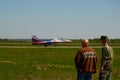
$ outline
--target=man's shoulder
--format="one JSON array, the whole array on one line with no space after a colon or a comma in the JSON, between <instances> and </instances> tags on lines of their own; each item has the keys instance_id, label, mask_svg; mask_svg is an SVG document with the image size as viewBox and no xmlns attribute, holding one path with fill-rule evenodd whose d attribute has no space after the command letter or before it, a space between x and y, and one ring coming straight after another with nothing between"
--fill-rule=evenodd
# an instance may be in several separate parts
<instances>
[{"instance_id":1,"label":"man's shoulder","mask_svg":"<svg viewBox=\"0 0 120 80\"><path fill-rule=\"evenodd\" d=\"M95 49L91 47L83 47L79 49L82 51L95 51Z\"/></svg>"},{"instance_id":2,"label":"man's shoulder","mask_svg":"<svg viewBox=\"0 0 120 80\"><path fill-rule=\"evenodd\" d=\"M103 49L112 50L113 50L111 46L107 45L108 46L104 46Z\"/></svg>"}]
</instances>

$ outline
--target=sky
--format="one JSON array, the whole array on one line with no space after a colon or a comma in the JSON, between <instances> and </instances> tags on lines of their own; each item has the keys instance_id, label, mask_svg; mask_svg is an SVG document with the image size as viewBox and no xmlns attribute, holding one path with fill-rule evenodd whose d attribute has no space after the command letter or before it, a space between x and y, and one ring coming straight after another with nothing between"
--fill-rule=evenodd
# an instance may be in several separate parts
<instances>
[{"instance_id":1,"label":"sky","mask_svg":"<svg viewBox=\"0 0 120 80\"><path fill-rule=\"evenodd\" d=\"M0 38L17 39L29 39L34 35L38 36L40 38L54 38L59 37L71 39L91 38L98 38L102 35L106 35L110 38L120 38L120 0L0 0Z\"/></svg>"}]
</instances>

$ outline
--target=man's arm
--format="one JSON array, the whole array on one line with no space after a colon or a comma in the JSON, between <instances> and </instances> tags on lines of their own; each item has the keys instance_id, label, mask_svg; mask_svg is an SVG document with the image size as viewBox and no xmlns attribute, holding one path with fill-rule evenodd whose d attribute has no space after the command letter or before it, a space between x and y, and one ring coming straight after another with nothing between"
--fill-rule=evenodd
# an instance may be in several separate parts
<instances>
[{"instance_id":1,"label":"man's arm","mask_svg":"<svg viewBox=\"0 0 120 80\"><path fill-rule=\"evenodd\" d=\"M101 67L100 72L103 73L104 73L104 67L106 63L106 61L107 60L103 59L101 65Z\"/></svg>"},{"instance_id":2,"label":"man's arm","mask_svg":"<svg viewBox=\"0 0 120 80\"><path fill-rule=\"evenodd\" d=\"M78 51L75 57L75 66L78 70L79 66L79 63L81 55L80 56L80 51Z\"/></svg>"},{"instance_id":3,"label":"man's arm","mask_svg":"<svg viewBox=\"0 0 120 80\"><path fill-rule=\"evenodd\" d=\"M102 50L102 59L100 72L103 73L104 73L104 68L106 64L107 60L106 62L107 56L107 50L108 49L104 48Z\"/></svg>"}]
</instances>

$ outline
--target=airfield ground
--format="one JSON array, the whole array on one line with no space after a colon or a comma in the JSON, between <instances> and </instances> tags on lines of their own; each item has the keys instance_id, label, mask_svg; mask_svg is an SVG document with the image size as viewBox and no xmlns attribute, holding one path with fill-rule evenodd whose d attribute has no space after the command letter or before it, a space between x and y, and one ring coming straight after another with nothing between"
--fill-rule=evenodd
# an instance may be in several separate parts
<instances>
[{"instance_id":1,"label":"airfield ground","mask_svg":"<svg viewBox=\"0 0 120 80\"><path fill-rule=\"evenodd\" d=\"M76 53L77 50L81 47L80 43L70 44L59 44L57 47L53 46L49 46L45 47L42 45L32 45L29 43L6 43L0 43L0 80L75 80L76 78L76 70L74 66L74 57ZM120 47L119 45L120 43L114 43L116 44L112 44L112 46L114 49L115 56L114 60L113 75L113 79L111 80L119 80L120 78L120 66L119 62L120 58ZM94 48L95 48L98 54L99 61L97 65L97 73L93 75L93 80L97 80L99 72L100 63L100 59L101 55L100 56L102 46L99 43L95 44L94 43L90 45Z\"/></svg>"},{"instance_id":2,"label":"airfield ground","mask_svg":"<svg viewBox=\"0 0 120 80\"><path fill-rule=\"evenodd\" d=\"M80 46L56 46L58 47L50 46L51 47L38 46L34 47L36 46L0 46L0 48L80 48ZM91 46L89 47L96 48L103 48L100 46ZM114 46L111 48L120 48L120 46Z\"/></svg>"}]
</instances>

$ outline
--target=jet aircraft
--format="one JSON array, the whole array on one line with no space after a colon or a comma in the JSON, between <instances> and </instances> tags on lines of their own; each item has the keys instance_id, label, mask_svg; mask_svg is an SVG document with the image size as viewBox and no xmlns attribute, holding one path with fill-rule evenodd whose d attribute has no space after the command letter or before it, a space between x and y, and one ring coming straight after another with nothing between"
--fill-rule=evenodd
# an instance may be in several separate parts
<instances>
[{"instance_id":1,"label":"jet aircraft","mask_svg":"<svg viewBox=\"0 0 120 80\"><path fill-rule=\"evenodd\" d=\"M71 40L62 38L57 38L53 39L43 40L40 39L34 35L32 37L32 45L37 45L41 44L45 46L51 45L55 45L56 47L56 43L64 43L73 42Z\"/></svg>"}]
</instances>

